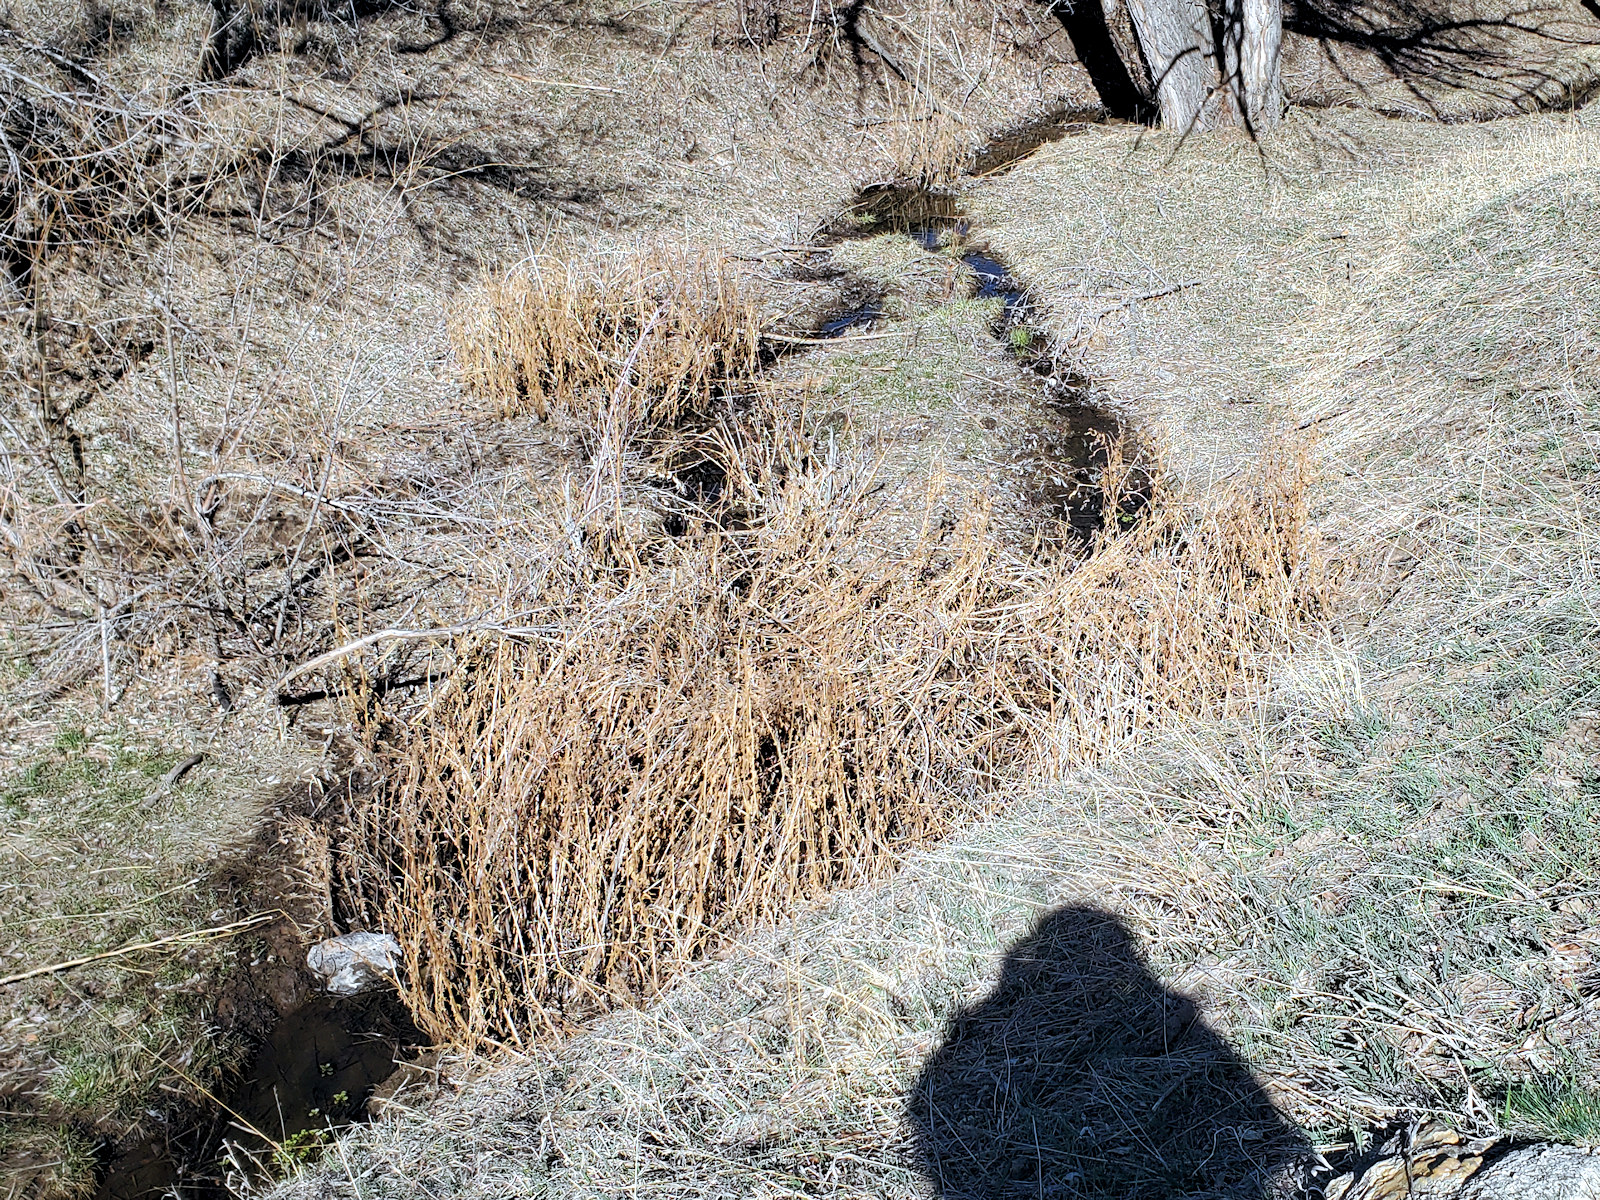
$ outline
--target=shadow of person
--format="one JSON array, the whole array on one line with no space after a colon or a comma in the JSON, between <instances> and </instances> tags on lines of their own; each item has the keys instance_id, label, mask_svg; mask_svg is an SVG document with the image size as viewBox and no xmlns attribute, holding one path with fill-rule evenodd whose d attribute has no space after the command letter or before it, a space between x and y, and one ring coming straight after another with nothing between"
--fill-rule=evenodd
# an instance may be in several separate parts
<instances>
[{"instance_id":1,"label":"shadow of person","mask_svg":"<svg viewBox=\"0 0 1600 1200\"><path fill-rule=\"evenodd\" d=\"M1066 907L1048 914L1008 953L998 985L986 999L955 1014L909 1095L906 1110L924 1174L944 1200L1031 1196L1117 1198L1226 1197L1241 1200L1271 1196L1310 1153L1304 1137L1273 1107L1241 1060L1200 1020L1194 1002L1167 990L1149 971L1133 939L1118 918L1089 907Z\"/></svg>"}]
</instances>

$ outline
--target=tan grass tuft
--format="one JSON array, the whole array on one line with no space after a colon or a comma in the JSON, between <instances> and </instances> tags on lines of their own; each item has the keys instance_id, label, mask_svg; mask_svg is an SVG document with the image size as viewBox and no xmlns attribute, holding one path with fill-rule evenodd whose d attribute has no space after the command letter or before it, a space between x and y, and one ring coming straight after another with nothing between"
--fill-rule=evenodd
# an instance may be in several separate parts
<instances>
[{"instance_id":1,"label":"tan grass tuft","mask_svg":"<svg viewBox=\"0 0 1600 1200\"><path fill-rule=\"evenodd\" d=\"M945 111L920 111L920 105L896 113L896 118L885 126L885 151L897 177L925 188L949 188L958 181L971 163L976 138L971 128L955 116Z\"/></svg>"},{"instance_id":2,"label":"tan grass tuft","mask_svg":"<svg viewBox=\"0 0 1600 1200\"><path fill-rule=\"evenodd\" d=\"M539 258L509 274L493 278L458 310L451 336L469 389L500 404L508 414L531 409L543 418L554 405L582 418L598 415L620 389L635 400L636 418L667 425L692 409L703 409L730 381L750 377L756 368L760 333L757 306L725 259L714 253L659 248L652 253L600 258L583 264Z\"/></svg>"}]
</instances>

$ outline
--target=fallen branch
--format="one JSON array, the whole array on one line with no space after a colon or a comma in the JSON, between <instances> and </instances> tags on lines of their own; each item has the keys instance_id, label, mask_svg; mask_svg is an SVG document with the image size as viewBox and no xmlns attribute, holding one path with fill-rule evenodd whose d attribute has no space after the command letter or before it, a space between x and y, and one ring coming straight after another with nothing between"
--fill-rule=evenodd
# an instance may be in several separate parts
<instances>
[{"instance_id":1,"label":"fallen branch","mask_svg":"<svg viewBox=\"0 0 1600 1200\"><path fill-rule=\"evenodd\" d=\"M319 502L322 506L352 515L359 515L356 509L348 504L329 498L287 482L254 474L230 472L222 472L207 476L195 485L194 492L201 495L211 484L224 481L234 481L255 483L268 488L297 496L308 501Z\"/></svg>"},{"instance_id":2,"label":"fallen branch","mask_svg":"<svg viewBox=\"0 0 1600 1200\"><path fill-rule=\"evenodd\" d=\"M506 77L517 81L546 86L604 92L619 95L626 95L623 90L603 85L556 80L513 73L507 73Z\"/></svg>"},{"instance_id":3,"label":"fallen branch","mask_svg":"<svg viewBox=\"0 0 1600 1200\"><path fill-rule=\"evenodd\" d=\"M289 670L278 679L273 687L263 692L263 696L279 696L287 683L302 675L384 641L403 641L453 637L470 632L491 632L510 637L523 637L552 632L548 627L513 627L477 622L470 622L456 625L421 629L389 628L374 632L335 648Z\"/></svg>"},{"instance_id":4,"label":"fallen branch","mask_svg":"<svg viewBox=\"0 0 1600 1200\"><path fill-rule=\"evenodd\" d=\"M91 963L120 957L173 944L232 935L282 918L285 914L276 910L266 913L261 913L237 922L182 934L173 935L148 942L131 944L114 950L36 968L0 979L0 986L10 985L34 978L61 972Z\"/></svg>"},{"instance_id":5,"label":"fallen branch","mask_svg":"<svg viewBox=\"0 0 1600 1200\"><path fill-rule=\"evenodd\" d=\"M387 628L361 637L320 655L286 672L266 694L279 695L287 683L302 675L384 641L416 640L435 637L446 638L484 627L471 623L424 629Z\"/></svg>"},{"instance_id":6,"label":"fallen branch","mask_svg":"<svg viewBox=\"0 0 1600 1200\"><path fill-rule=\"evenodd\" d=\"M147 807L165 794L190 770L204 761L207 756L203 753L195 753L181 761L164 775L155 789L148 794L141 803L141 807Z\"/></svg>"},{"instance_id":7,"label":"fallen branch","mask_svg":"<svg viewBox=\"0 0 1600 1200\"><path fill-rule=\"evenodd\" d=\"M797 337L768 333L760 335L765 340L798 345L828 345L847 342L870 340L903 335L904 331L892 330L883 332L822 338Z\"/></svg>"},{"instance_id":8,"label":"fallen branch","mask_svg":"<svg viewBox=\"0 0 1600 1200\"><path fill-rule=\"evenodd\" d=\"M1100 312L1099 316L1103 317L1121 308L1126 308L1137 303L1164 297L1189 288L1198 286L1204 281L1197 279L1177 283L1139 294L1128 296L1111 303Z\"/></svg>"}]
</instances>

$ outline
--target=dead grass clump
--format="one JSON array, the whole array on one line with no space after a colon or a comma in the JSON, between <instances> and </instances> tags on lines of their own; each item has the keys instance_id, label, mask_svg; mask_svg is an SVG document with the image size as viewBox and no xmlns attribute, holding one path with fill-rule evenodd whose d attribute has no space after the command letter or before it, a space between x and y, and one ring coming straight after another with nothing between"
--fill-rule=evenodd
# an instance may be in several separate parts
<instances>
[{"instance_id":1,"label":"dead grass clump","mask_svg":"<svg viewBox=\"0 0 1600 1200\"><path fill-rule=\"evenodd\" d=\"M990 610L995 553L974 526L917 544L908 555L856 557L862 546L829 505L792 497L787 518L753 539L697 538L657 568L601 581L562 580L539 599L548 635L470 649L451 688L395 746L388 783L363 815L362 848L380 870L382 917L408 950L408 1000L434 1035L452 1039L511 1038L560 1016L576 1016L658 989L680 964L739 922L774 917L804 898L872 876L898 847L938 835L954 812L982 797L1043 742L1045 710L1016 711L1016 698L1048 690L1004 613Z\"/></svg>"},{"instance_id":2,"label":"dead grass clump","mask_svg":"<svg viewBox=\"0 0 1600 1200\"><path fill-rule=\"evenodd\" d=\"M756 303L722 255L657 248L653 253L603 257L585 264L536 258L523 268L487 282L481 294L459 310L451 334L468 388L499 403L508 415L530 408L544 418L554 406L581 418L599 416L617 394L628 395L635 420L667 427L692 410L704 411L732 382L751 377L758 363L760 324Z\"/></svg>"},{"instance_id":3,"label":"dead grass clump","mask_svg":"<svg viewBox=\"0 0 1600 1200\"><path fill-rule=\"evenodd\" d=\"M934 504L912 534L888 538L872 469L809 454L797 422L771 407L728 420L721 468L748 519L664 539L617 518L597 537L595 506L575 495L545 540L550 552L513 585L520 632L459 647L456 672L429 701L370 729L384 764L374 793L357 802L342 868L356 918L393 930L406 951L405 995L421 1025L439 1040L522 1042L528 1032L655 992L686 962L741 925L771 919L806 899L881 874L906 848L932 839L1003 791L1166 716L1224 705L1252 674L1254 661L1320 601L1321 573L1303 502L1305 475L1297 460L1276 461L1262 477L1203 510L1154 484L1141 521L1105 535L1091 557L1042 560L1010 551L983 509L941 523ZM583 376L592 388L628 382L615 364L624 349L639 363L650 322L638 290L625 293L639 333ZM522 328L610 328L566 316L574 291L554 289L555 316L526 316ZM581 407L594 404L587 391L550 389Z\"/></svg>"},{"instance_id":4,"label":"dead grass clump","mask_svg":"<svg viewBox=\"0 0 1600 1200\"><path fill-rule=\"evenodd\" d=\"M923 111L923 106L914 104L895 114L898 118L886 124L885 150L898 178L911 181L925 188L949 188L964 175L972 160L975 140L974 131L964 122L950 113L934 110Z\"/></svg>"},{"instance_id":5,"label":"dead grass clump","mask_svg":"<svg viewBox=\"0 0 1600 1200\"><path fill-rule=\"evenodd\" d=\"M1310 469L1306 453L1271 447L1251 474L1217 490L1203 504L1173 492L1156 467L1150 477L1131 471L1113 445L1103 484L1114 497L1132 482L1147 499L1133 523L1101 533L1091 554L1062 578L1055 589L1029 595L1026 623L1049 634L1049 647L1059 672L1054 682L1063 757L1072 762L1092 761L1120 739L1174 714L1193 716L1225 712L1259 683L1262 650L1285 646L1296 627L1326 608L1331 579L1307 507ZM1105 511L1125 512L1122 502Z\"/></svg>"}]
</instances>

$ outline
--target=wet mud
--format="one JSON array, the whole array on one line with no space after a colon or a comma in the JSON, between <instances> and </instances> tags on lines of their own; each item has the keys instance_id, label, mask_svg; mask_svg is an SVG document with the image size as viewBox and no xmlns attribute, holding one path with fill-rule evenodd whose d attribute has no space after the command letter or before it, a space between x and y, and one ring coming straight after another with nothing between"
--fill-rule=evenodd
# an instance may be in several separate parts
<instances>
[{"instance_id":1,"label":"wet mud","mask_svg":"<svg viewBox=\"0 0 1600 1200\"><path fill-rule=\"evenodd\" d=\"M95 1200L150 1200L167 1195L193 1200L219 1200L236 1194L241 1183L263 1181L293 1162L313 1156L336 1130L367 1118L367 1101L376 1087L392 1075L405 1051L425 1042L395 993L384 990L349 1000L319 994L277 1022L258 1049L247 1071L204 1110L168 1116L154 1135L109 1159L100 1180Z\"/></svg>"},{"instance_id":2,"label":"wet mud","mask_svg":"<svg viewBox=\"0 0 1600 1200\"><path fill-rule=\"evenodd\" d=\"M886 315L881 303L870 302L864 305L846 310L824 322L818 330L817 337L828 339L844 336L850 330L865 326L870 326Z\"/></svg>"}]
</instances>

